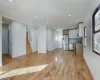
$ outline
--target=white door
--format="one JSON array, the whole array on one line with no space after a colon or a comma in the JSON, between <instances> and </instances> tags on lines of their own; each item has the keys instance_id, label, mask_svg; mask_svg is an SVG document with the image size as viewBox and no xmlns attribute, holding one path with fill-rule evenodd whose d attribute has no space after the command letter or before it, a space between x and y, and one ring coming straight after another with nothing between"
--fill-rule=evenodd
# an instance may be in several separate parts
<instances>
[{"instance_id":1,"label":"white door","mask_svg":"<svg viewBox=\"0 0 100 80\"><path fill-rule=\"evenodd\" d=\"M52 35L51 30L47 30L47 51L52 51L52 50L51 43L52 45L51 38L52 40L51 35Z\"/></svg>"},{"instance_id":2,"label":"white door","mask_svg":"<svg viewBox=\"0 0 100 80\"><path fill-rule=\"evenodd\" d=\"M8 49L8 30L2 30L2 54L8 53L9 52Z\"/></svg>"}]
</instances>

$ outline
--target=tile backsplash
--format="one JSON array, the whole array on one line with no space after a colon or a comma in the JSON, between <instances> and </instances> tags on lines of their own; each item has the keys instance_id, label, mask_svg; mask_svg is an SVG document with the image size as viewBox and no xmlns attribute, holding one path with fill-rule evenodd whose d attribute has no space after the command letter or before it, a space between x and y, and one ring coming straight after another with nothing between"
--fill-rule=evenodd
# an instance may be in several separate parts
<instances>
[{"instance_id":1,"label":"tile backsplash","mask_svg":"<svg viewBox=\"0 0 100 80\"><path fill-rule=\"evenodd\" d=\"M83 43L83 37L78 37L80 38L69 38L69 44L76 43Z\"/></svg>"}]
</instances>

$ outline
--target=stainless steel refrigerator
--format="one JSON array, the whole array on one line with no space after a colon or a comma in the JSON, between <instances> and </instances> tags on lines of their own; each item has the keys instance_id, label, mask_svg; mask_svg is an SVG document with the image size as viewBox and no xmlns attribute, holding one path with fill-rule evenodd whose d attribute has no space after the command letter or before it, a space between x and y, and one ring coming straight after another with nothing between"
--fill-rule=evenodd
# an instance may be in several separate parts
<instances>
[{"instance_id":1,"label":"stainless steel refrigerator","mask_svg":"<svg viewBox=\"0 0 100 80\"><path fill-rule=\"evenodd\" d=\"M63 38L63 48L64 50L68 50L68 35L64 35Z\"/></svg>"}]
</instances>

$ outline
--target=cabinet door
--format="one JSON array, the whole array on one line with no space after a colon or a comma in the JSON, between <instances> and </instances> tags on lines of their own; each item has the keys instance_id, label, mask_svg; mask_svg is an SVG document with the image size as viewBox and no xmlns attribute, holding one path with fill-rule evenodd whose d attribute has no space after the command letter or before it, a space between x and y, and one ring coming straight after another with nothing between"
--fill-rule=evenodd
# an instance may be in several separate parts
<instances>
[{"instance_id":1,"label":"cabinet door","mask_svg":"<svg viewBox=\"0 0 100 80\"><path fill-rule=\"evenodd\" d=\"M74 30L69 30L69 38L77 38L78 36L78 29L72 29Z\"/></svg>"},{"instance_id":2,"label":"cabinet door","mask_svg":"<svg viewBox=\"0 0 100 80\"><path fill-rule=\"evenodd\" d=\"M78 38L79 32L78 34L78 29L73 30L76 32L74 32L75 38Z\"/></svg>"},{"instance_id":3,"label":"cabinet door","mask_svg":"<svg viewBox=\"0 0 100 80\"><path fill-rule=\"evenodd\" d=\"M83 24L79 24L79 37L84 37L84 25Z\"/></svg>"},{"instance_id":4,"label":"cabinet door","mask_svg":"<svg viewBox=\"0 0 100 80\"><path fill-rule=\"evenodd\" d=\"M69 30L69 38L73 38L73 30Z\"/></svg>"}]
</instances>

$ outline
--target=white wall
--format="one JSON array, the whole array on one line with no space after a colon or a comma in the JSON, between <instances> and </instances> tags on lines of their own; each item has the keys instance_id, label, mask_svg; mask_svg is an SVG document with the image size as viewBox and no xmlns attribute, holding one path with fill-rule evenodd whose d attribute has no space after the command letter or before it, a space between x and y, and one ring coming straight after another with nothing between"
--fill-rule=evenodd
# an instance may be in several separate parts
<instances>
[{"instance_id":1,"label":"white wall","mask_svg":"<svg viewBox=\"0 0 100 80\"><path fill-rule=\"evenodd\" d=\"M38 34L37 30L39 30L32 27L28 26L27 27L29 32L32 39L32 41L30 41L32 50L32 52L36 52L38 49Z\"/></svg>"},{"instance_id":2,"label":"white wall","mask_svg":"<svg viewBox=\"0 0 100 80\"><path fill-rule=\"evenodd\" d=\"M11 40L12 50L11 48L12 52L11 50L12 54L11 52L12 57L16 57L21 56L26 54L26 26L17 22L13 21L11 24Z\"/></svg>"},{"instance_id":3,"label":"white wall","mask_svg":"<svg viewBox=\"0 0 100 80\"><path fill-rule=\"evenodd\" d=\"M0 66L2 66L2 16L0 16Z\"/></svg>"},{"instance_id":4,"label":"white wall","mask_svg":"<svg viewBox=\"0 0 100 80\"><path fill-rule=\"evenodd\" d=\"M38 53L46 53L47 48L46 47L46 26L42 26L38 28Z\"/></svg>"},{"instance_id":5,"label":"white wall","mask_svg":"<svg viewBox=\"0 0 100 80\"><path fill-rule=\"evenodd\" d=\"M58 48L62 48L62 31L58 31L57 33L58 35L57 39L58 41Z\"/></svg>"},{"instance_id":6,"label":"white wall","mask_svg":"<svg viewBox=\"0 0 100 80\"><path fill-rule=\"evenodd\" d=\"M93 0L92 2L92 6L89 12L89 13L86 18L84 22L84 26L85 25L87 29L86 28L86 33L87 37L86 35L87 41L87 47L84 48L84 57L92 74L94 79L95 80L100 80L100 56L99 56L92 51L92 16L93 12L100 2L100 0Z\"/></svg>"}]
</instances>

